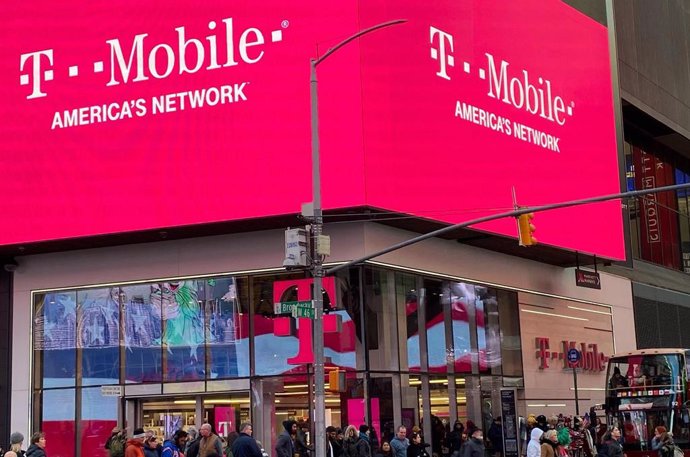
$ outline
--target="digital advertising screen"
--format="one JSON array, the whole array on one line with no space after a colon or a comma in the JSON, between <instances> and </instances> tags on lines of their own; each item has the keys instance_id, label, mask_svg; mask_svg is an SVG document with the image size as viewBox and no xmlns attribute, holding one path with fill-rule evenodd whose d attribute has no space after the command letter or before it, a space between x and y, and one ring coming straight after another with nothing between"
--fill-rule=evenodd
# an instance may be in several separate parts
<instances>
[{"instance_id":1,"label":"digital advertising screen","mask_svg":"<svg viewBox=\"0 0 690 457\"><path fill-rule=\"evenodd\" d=\"M327 2L230 1L195 4L180 1L36 2L0 5L4 25L0 31L1 148L0 153L0 246L299 213L301 204L311 200L310 61L358 31L386 21L405 18L406 22L367 34L338 50L318 65L322 195L325 210L366 206L450 224L513 209L513 188L519 205L532 206L620 192L607 28L558 0L483 1L477 0L421 2L392 0ZM541 213L535 218L540 243L616 259L625 258L620 202L611 202ZM517 236L515 220L505 219L473 227L496 234ZM582 221L599 236L582 237L577 222Z\"/></svg>"}]
</instances>

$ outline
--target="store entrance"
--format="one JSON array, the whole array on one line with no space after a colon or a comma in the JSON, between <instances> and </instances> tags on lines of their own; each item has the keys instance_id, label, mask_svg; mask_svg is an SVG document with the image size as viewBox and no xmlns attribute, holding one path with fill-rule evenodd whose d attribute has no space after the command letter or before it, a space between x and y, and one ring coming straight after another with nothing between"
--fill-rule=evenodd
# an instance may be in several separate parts
<instances>
[{"instance_id":1,"label":"store entrance","mask_svg":"<svg viewBox=\"0 0 690 457\"><path fill-rule=\"evenodd\" d=\"M192 428L198 429L204 423L209 423L218 435L225 438L236 429L239 424L250 419L250 395L248 391L219 394L188 396L167 396L127 399L128 423L134 423L134 428L140 427L147 431L151 430L161 439L169 439L177 429L188 431Z\"/></svg>"}]
</instances>

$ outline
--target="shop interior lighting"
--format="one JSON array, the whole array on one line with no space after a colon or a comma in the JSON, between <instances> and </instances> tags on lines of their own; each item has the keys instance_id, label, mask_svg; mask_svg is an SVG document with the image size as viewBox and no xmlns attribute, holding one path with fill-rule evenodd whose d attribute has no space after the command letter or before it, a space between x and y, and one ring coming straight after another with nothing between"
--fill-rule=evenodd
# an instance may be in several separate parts
<instances>
[{"instance_id":1,"label":"shop interior lighting","mask_svg":"<svg viewBox=\"0 0 690 457\"><path fill-rule=\"evenodd\" d=\"M539 311L529 310L522 308L521 309L522 312L548 316L564 318L581 321L590 321L588 320L590 319L571 316L564 315L555 313L551 313Z\"/></svg>"},{"instance_id":2,"label":"shop interior lighting","mask_svg":"<svg viewBox=\"0 0 690 457\"><path fill-rule=\"evenodd\" d=\"M232 404L249 403L249 398L240 399L204 399L204 404ZM197 400L174 400L173 404L182 405L195 405Z\"/></svg>"},{"instance_id":3,"label":"shop interior lighting","mask_svg":"<svg viewBox=\"0 0 690 457\"><path fill-rule=\"evenodd\" d=\"M569 310L570 309L582 311L599 314L611 316L613 314L609 311L601 311L583 308L574 306L568 305Z\"/></svg>"},{"instance_id":4,"label":"shop interior lighting","mask_svg":"<svg viewBox=\"0 0 690 457\"><path fill-rule=\"evenodd\" d=\"M564 407L567 405L565 404L527 404L528 407Z\"/></svg>"}]
</instances>

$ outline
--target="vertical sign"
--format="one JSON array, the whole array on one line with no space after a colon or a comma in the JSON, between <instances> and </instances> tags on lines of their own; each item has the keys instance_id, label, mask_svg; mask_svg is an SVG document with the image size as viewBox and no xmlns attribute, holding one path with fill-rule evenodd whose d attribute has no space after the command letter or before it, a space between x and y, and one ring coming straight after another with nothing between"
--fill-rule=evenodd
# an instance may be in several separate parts
<instances>
[{"instance_id":1,"label":"vertical sign","mask_svg":"<svg viewBox=\"0 0 690 457\"><path fill-rule=\"evenodd\" d=\"M504 450L503 457L519 457L519 452L518 419L516 409L516 391L513 389L501 389L501 410L502 414Z\"/></svg>"},{"instance_id":2,"label":"vertical sign","mask_svg":"<svg viewBox=\"0 0 690 457\"><path fill-rule=\"evenodd\" d=\"M235 416L235 408L228 406L215 406L214 411L215 423L216 427L215 429L218 435L222 437L228 437L230 433L236 431Z\"/></svg>"}]
</instances>

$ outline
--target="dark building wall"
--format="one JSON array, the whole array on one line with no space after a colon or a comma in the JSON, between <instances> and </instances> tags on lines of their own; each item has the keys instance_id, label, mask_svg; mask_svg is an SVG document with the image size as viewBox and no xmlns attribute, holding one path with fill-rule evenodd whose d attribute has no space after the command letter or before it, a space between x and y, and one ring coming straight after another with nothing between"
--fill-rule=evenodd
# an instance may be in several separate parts
<instances>
[{"instance_id":1,"label":"dark building wall","mask_svg":"<svg viewBox=\"0 0 690 457\"><path fill-rule=\"evenodd\" d=\"M13 273L8 272L0 267L0 417L5 418L10 418L11 390L12 333L12 281ZM8 420L0 420L0 447L9 448L9 437L10 433Z\"/></svg>"},{"instance_id":2,"label":"dark building wall","mask_svg":"<svg viewBox=\"0 0 690 457\"><path fill-rule=\"evenodd\" d=\"M615 18L620 81L622 97L675 130L686 138L690 137L690 3L686 0L613 0ZM683 141L683 138L668 138L669 142Z\"/></svg>"},{"instance_id":3,"label":"dark building wall","mask_svg":"<svg viewBox=\"0 0 690 457\"><path fill-rule=\"evenodd\" d=\"M601 0L561 0L565 3L587 15L601 24L606 25L606 2Z\"/></svg>"}]
</instances>

